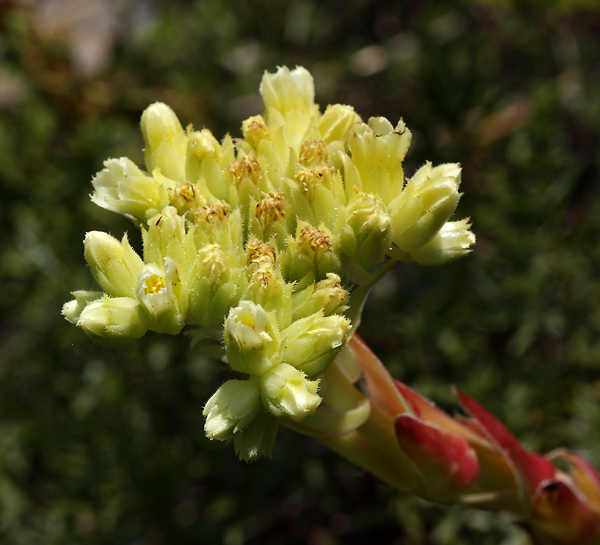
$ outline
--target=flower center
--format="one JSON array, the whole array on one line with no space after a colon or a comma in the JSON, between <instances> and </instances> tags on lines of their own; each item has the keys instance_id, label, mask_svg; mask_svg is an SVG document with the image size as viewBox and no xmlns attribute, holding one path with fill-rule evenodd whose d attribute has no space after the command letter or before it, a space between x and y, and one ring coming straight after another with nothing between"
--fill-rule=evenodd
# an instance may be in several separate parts
<instances>
[{"instance_id":1,"label":"flower center","mask_svg":"<svg viewBox=\"0 0 600 545\"><path fill-rule=\"evenodd\" d=\"M158 295L160 291L164 289L166 285L166 282L164 278L157 275L152 275L145 280L145 286L144 291L146 295L150 294L150 293L156 296Z\"/></svg>"}]
</instances>

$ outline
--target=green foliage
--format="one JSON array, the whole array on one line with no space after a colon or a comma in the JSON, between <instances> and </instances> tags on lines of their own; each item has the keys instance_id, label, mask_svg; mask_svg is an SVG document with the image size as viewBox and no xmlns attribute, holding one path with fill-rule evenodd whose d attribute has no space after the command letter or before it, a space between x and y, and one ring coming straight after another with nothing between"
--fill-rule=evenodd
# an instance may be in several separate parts
<instances>
[{"instance_id":1,"label":"green foliage","mask_svg":"<svg viewBox=\"0 0 600 545\"><path fill-rule=\"evenodd\" d=\"M169 102L181 118L219 134L240 135L240 121L260 110L256 89L263 71L282 64L306 66L315 76L318 103L351 103L362 116L402 117L415 136L406 161L409 175L425 162L461 162L464 169L459 216L470 216L478 239L472 256L437 269L406 265L391 272L370 296L360 333L397 376L452 411L451 383L482 402L530 446L543 451L566 445L600 467L600 151L600 12L547 7L538 2L397 2L385 7L369 2L246 2L141 2L119 8L108 64L91 74L83 75L72 61L73 50L42 33L37 12L0 6L0 229L0 280L3 290L0 300L0 541L17 545L77 543L103 544L218 543L223 545L297 543L350 544L372 542L414 545L525 543L522 534L503 517L460 508L447 509L397 495L305 438L286 432L275 447L273 458L249 465L239 462L231 449L204 439L202 406L226 375L189 347L189 339L153 336L118 347L97 345L59 316L70 288L95 289L82 259L82 240L87 230L109 230L119 238L131 225L89 203L90 181L106 157L129 156L142 162L138 115L153 100Z\"/></svg>"}]
</instances>

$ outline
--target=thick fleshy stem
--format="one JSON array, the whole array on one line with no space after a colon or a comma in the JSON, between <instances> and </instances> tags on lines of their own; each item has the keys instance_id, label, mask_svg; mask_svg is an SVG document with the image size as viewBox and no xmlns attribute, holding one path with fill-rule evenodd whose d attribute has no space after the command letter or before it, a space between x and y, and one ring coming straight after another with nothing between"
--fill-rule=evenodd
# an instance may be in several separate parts
<instances>
[{"instance_id":1,"label":"thick fleshy stem","mask_svg":"<svg viewBox=\"0 0 600 545\"><path fill-rule=\"evenodd\" d=\"M526 450L500 422L473 399L457 391L458 399L471 418L449 416L409 387L392 379L383 365L356 334L323 375L323 403L315 415L292 427L298 431L315 437L334 451L396 488L442 503L462 503L493 511L506 511L513 514L523 528L527 530L536 545L597 545L600 541L600 474L577 455L561 450L542 456ZM353 385L362 377L361 388ZM568 470L555 466L557 461Z\"/></svg>"}]
</instances>

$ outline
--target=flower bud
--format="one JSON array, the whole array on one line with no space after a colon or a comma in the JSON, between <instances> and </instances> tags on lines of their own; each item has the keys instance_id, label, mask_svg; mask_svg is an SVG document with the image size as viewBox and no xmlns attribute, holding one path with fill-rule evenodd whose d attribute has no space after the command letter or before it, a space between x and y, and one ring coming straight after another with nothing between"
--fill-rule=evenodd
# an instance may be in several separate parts
<instances>
[{"instance_id":1,"label":"flower bud","mask_svg":"<svg viewBox=\"0 0 600 545\"><path fill-rule=\"evenodd\" d=\"M242 124L242 131L245 139L252 147L257 148L260 142L269 138L270 136L270 129L266 124L264 119L260 114L246 119Z\"/></svg>"},{"instance_id":2,"label":"flower bud","mask_svg":"<svg viewBox=\"0 0 600 545\"><path fill-rule=\"evenodd\" d=\"M193 184L189 182L186 182L168 190L169 198L169 204L177 210L179 214L183 214L192 209L206 205L207 201L200 184Z\"/></svg>"},{"instance_id":3,"label":"flower bud","mask_svg":"<svg viewBox=\"0 0 600 545\"><path fill-rule=\"evenodd\" d=\"M87 304L80 314L77 323L89 336L98 341L124 341L139 338L144 335L147 329L144 322L139 303L135 299L128 297L118 297L112 298L105 295L103 297Z\"/></svg>"},{"instance_id":4,"label":"flower bud","mask_svg":"<svg viewBox=\"0 0 600 545\"><path fill-rule=\"evenodd\" d=\"M246 245L246 261L249 266L254 265L260 265L266 263L273 265L276 263L277 253L277 249L272 244L266 243L260 240L253 235L251 235Z\"/></svg>"},{"instance_id":5,"label":"flower bud","mask_svg":"<svg viewBox=\"0 0 600 545\"><path fill-rule=\"evenodd\" d=\"M84 242L84 255L94 277L100 286L111 296L133 296L138 276L141 272L144 265L142 260L130 246L126 234L120 242L109 234L98 231L87 232Z\"/></svg>"},{"instance_id":6,"label":"flower bud","mask_svg":"<svg viewBox=\"0 0 600 545\"><path fill-rule=\"evenodd\" d=\"M248 217L251 212L250 207L259 197L261 192L273 190L272 186L265 176L261 167L253 151L251 152L226 166L231 179L227 181L228 189L228 194L227 199L231 206L240 208L244 217Z\"/></svg>"},{"instance_id":7,"label":"flower bud","mask_svg":"<svg viewBox=\"0 0 600 545\"><path fill-rule=\"evenodd\" d=\"M235 451L241 460L249 462L254 461L262 456L270 456L276 436L278 425L278 419L261 407L258 411L255 417L246 428L238 432L234 436L234 445Z\"/></svg>"},{"instance_id":8,"label":"flower bud","mask_svg":"<svg viewBox=\"0 0 600 545\"><path fill-rule=\"evenodd\" d=\"M194 228L187 224L185 218L179 215L174 207L168 205L160 214L153 217L148 221L148 229L142 233L144 250L144 260L148 263L164 263L165 258L170 258L177 264L177 268L183 280L187 282L190 278L197 256L197 248L194 233Z\"/></svg>"},{"instance_id":9,"label":"flower bud","mask_svg":"<svg viewBox=\"0 0 600 545\"><path fill-rule=\"evenodd\" d=\"M95 292L82 290L78 290L71 293L76 298L64 304L62 308L62 315L70 322L76 326L83 309L90 303L101 299L103 295L101 292Z\"/></svg>"},{"instance_id":10,"label":"flower bud","mask_svg":"<svg viewBox=\"0 0 600 545\"><path fill-rule=\"evenodd\" d=\"M203 195L210 203L215 199L227 199L229 178L223 168L223 164L227 164L235 159L232 151L231 157L207 128L200 131L187 130L187 147L185 167L186 181L201 186ZM227 138L226 142L230 145L231 139Z\"/></svg>"},{"instance_id":11,"label":"flower bud","mask_svg":"<svg viewBox=\"0 0 600 545\"><path fill-rule=\"evenodd\" d=\"M220 231L227 232L229 227L229 220L231 212L231 207L226 201L219 200L209 205L198 208L195 212L196 237L198 246L210 243L216 240L216 231Z\"/></svg>"},{"instance_id":12,"label":"flower bud","mask_svg":"<svg viewBox=\"0 0 600 545\"><path fill-rule=\"evenodd\" d=\"M395 129L385 117L369 118L368 125L364 123L357 124L353 127L348 142L348 146L352 156L352 161L360 173L362 181L362 189L366 192L378 194L384 203L388 203L391 199L401 191L404 181L402 163L411 141L411 134L401 119Z\"/></svg>"},{"instance_id":13,"label":"flower bud","mask_svg":"<svg viewBox=\"0 0 600 545\"><path fill-rule=\"evenodd\" d=\"M302 371L309 377L316 377L324 371L347 341L352 329L351 321L342 315L323 316L323 311L321 310L312 315L295 321L289 327L282 331L283 342L281 357L283 361Z\"/></svg>"},{"instance_id":14,"label":"flower bud","mask_svg":"<svg viewBox=\"0 0 600 545\"><path fill-rule=\"evenodd\" d=\"M224 326L224 339L229 363L234 370L251 374L262 374L273 365L270 359L276 352L279 342L279 334L277 326L272 318L261 305L243 299L236 308L231 308Z\"/></svg>"},{"instance_id":15,"label":"flower bud","mask_svg":"<svg viewBox=\"0 0 600 545\"><path fill-rule=\"evenodd\" d=\"M148 329L159 333L178 334L184 326L188 302L179 297L181 289L179 276L175 262L169 258L165 258L165 267L154 264L146 264L138 278L136 290L136 296L149 315Z\"/></svg>"},{"instance_id":16,"label":"flower bud","mask_svg":"<svg viewBox=\"0 0 600 545\"><path fill-rule=\"evenodd\" d=\"M146 167L151 172L157 167L165 177L182 182L186 182L185 168L187 141L187 137L177 117L171 108L165 104L158 102L148 107L142 114L141 123L142 134L146 145L145 150Z\"/></svg>"},{"instance_id":17,"label":"flower bud","mask_svg":"<svg viewBox=\"0 0 600 545\"><path fill-rule=\"evenodd\" d=\"M435 237L429 241L426 245L415 251L410 253L411 260L423 265L436 265L445 263L459 258L470 252L470 248L475 242L475 236L470 230L470 224L467 218L459 221L445 223Z\"/></svg>"},{"instance_id":18,"label":"flower bud","mask_svg":"<svg viewBox=\"0 0 600 545\"><path fill-rule=\"evenodd\" d=\"M292 71L285 67L279 67L276 73L272 74L265 72L262 79L260 87L260 91L266 108L273 108L284 114L292 110L308 111L314 105L314 82L310 73L302 67L297 67Z\"/></svg>"},{"instance_id":19,"label":"flower bud","mask_svg":"<svg viewBox=\"0 0 600 545\"><path fill-rule=\"evenodd\" d=\"M199 250L195 266L191 276L194 280L190 283L188 316L198 324L205 325L210 322L222 323L224 316L210 316L209 309L210 301L219 287L230 280L230 269L227 257L221 246L215 243L206 245Z\"/></svg>"},{"instance_id":20,"label":"flower bud","mask_svg":"<svg viewBox=\"0 0 600 545\"><path fill-rule=\"evenodd\" d=\"M352 234L348 231L342 235L341 244L344 252L362 267L368 268L382 261L390 249L392 236L392 220L381 200L378 196L367 193L360 193L356 199L348 206L348 225L352 230Z\"/></svg>"},{"instance_id":21,"label":"flower bud","mask_svg":"<svg viewBox=\"0 0 600 545\"><path fill-rule=\"evenodd\" d=\"M294 284L286 282L283 278L279 267L274 266L272 262L263 262L252 272L244 298L249 299L259 304L268 312L272 313L279 327L286 327L291 323L292 313L291 297Z\"/></svg>"},{"instance_id":22,"label":"flower bud","mask_svg":"<svg viewBox=\"0 0 600 545\"><path fill-rule=\"evenodd\" d=\"M222 150L220 144L209 129L203 129L200 131L191 131L188 135L188 153L201 163L203 161L210 158L216 159L220 163L222 156Z\"/></svg>"},{"instance_id":23,"label":"flower bud","mask_svg":"<svg viewBox=\"0 0 600 545\"><path fill-rule=\"evenodd\" d=\"M274 367L263 376L260 381L261 389L261 397L264 405L270 413L276 416L284 416L296 421L300 421L313 412L321 402L321 398L317 394L319 380L308 380L303 373L285 362Z\"/></svg>"},{"instance_id":24,"label":"flower bud","mask_svg":"<svg viewBox=\"0 0 600 545\"><path fill-rule=\"evenodd\" d=\"M303 68L299 67L291 71L286 67L280 67L275 74L265 73L262 79L260 90L265 106L265 118L273 133L273 140L280 140L282 136L288 147L293 149L297 153L303 141L317 136L315 126L318 116L318 106L314 105L314 85L312 77L308 71Z\"/></svg>"},{"instance_id":25,"label":"flower bud","mask_svg":"<svg viewBox=\"0 0 600 545\"><path fill-rule=\"evenodd\" d=\"M311 285L304 289L296 292L292 295L293 319L294 321L308 316L322 310L323 314L326 315L343 312L347 307L349 294L341 285L341 279L338 274L328 273L326 279Z\"/></svg>"},{"instance_id":26,"label":"flower bud","mask_svg":"<svg viewBox=\"0 0 600 545\"><path fill-rule=\"evenodd\" d=\"M286 214L286 200L283 193L277 191L273 191L268 193L262 193L258 201L251 200L251 205L249 211L249 230L262 240L269 241L276 240L276 244L283 247L288 233L285 222Z\"/></svg>"},{"instance_id":27,"label":"flower bud","mask_svg":"<svg viewBox=\"0 0 600 545\"><path fill-rule=\"evenodd\" d=\"M254 213L256 217L259 221L264 231L265 230L274 223L282 223L285 219L285 197L283 193L279 192L273 192L269 193L264 193L261 195L261 199L257 204Z\"/></svg>"},{"instance_id":28,"label":"flower bud","mask_svg":"<svg viewBox=\"0 0 600 545\"><path fill-rule=\"evenodd\" d=\"M251 153L242 157L236 161L228 165L227 169L231 174L233 183L237 188L246 180L250 180L254 185L258 185L261 174L261 168L254 153Z\"/></svg>"},{"instance_id":29,"label":"flower bud","mask_svg":"<svg viewBox=\"0 0 600 545\"><path fill-rule=\"evenodd\" d=\"M334 248L335 240L330 231L322 224L316 229L306 222L299 220L297 224L296 237L288 237L286 250L282 255L282 264L284 275L288 281L299 281L297 289L302 289L317 279L324 278L328 272L340 272L341 262Z\"/></svg>"},{"instance_id":30,"label":"flower bud","mask_svg":"<svg viewBox=\"0 0 600 545\"><path fill-rule=\"evenodd\" d=\"M332 159L329 153L326 142L322 140L310 140L303 143L299 151L298 162L304 167L308 168L323 165L329 165Z\"/></svg>"},{"instance_id":31,"label":"flower bud","mask_svg":"<svg viewBox=\"0 0 600 545\"><path fill-rule=\"evenodd\" d=\"M327 107L323 115L319 121L319 130L324 141L328 143L335 141L341 141L345 143L347 141L351 128L357 123L361 122L361 118L354 110L351 106L336 104Z\"/></svg>"},{"instance_id":32,"label":"flower bud","mask_svg":"<svg viewBox=\"0 0 600 545\"><path fill-rule=\"evenodd\" d=\"M408 182L404 190L389 206L394 231L392 240L402 251L411 252L419 249L432 239L442 227L455 210L460 196L458 189L460 182L460 165L453 164L441 165L433 169L428 161Z\"/></svg>"},{"instance_id":33,"label":"flower bud","mask_svg":"<svg viewBox=\"0 0 600 545\"><path fill-rule=\"evenodd\" d=\"M332 188L335 172L335 168L325 165L317 165L319 166L301 168L296 174L295 180L302 191L310 197L315 194L318 188L321 187Z\"/></svg>"},{"instance_id":34,"label":"flower bud","mask_svg":"<svg viewBox=\"0 0 600 545\"><path fill-rule=\"evenodd\" d=\"M203 321L198 322L210 327L214 327L219 329L219 335L222 336L222 330L223 324L231 308L238 305L245 288L243 270L240 274L231 274L232 279L219 286L210 297L210 301L208 307L204 310Z\"/></svg>"},{"instance_id":35,"label":"flower bud","mask_svg":"<svg viewBox=\"0 0 600 545\"><path fill-rule=\"evenodd\" d=\"M230 380L225 383L213 394L204 407L203 414L206 418L204 429L206 435L209 439L228 440L232 438L234 434L244 429L254 418L260 406L260 393L256 384L251 380Z\"/></svg>"},{"instance_id":36,"label":"flower bud","mask_svg":"<svg viewBox=\"0 0 600 545\"><path fill-rule=\"evenodd\" d=\"M207 244L218 243L230 256L237 255L241 265L245 264L244 255L240 250L244 245L244 222L240 208L232 210L229 204L224 201L216 201L208 206L197 209L194 216L195 221L194 238L196 246L199 248Z\"/></svg>"},{"instance_id":37,"label":"flower bud","mask_svg":"<svg viewBox=\"0 0 600 545\"><path fill-rule=\"evenodd\" d=\"M122 214L132 219L143 221L155 214L168 204L168 186L143 172L130 160L126 158L110 159L104 162L105 168L96 174L92 181L95 190L91 197L92 202L105 209Z\"/></svg>"}]
</instances>

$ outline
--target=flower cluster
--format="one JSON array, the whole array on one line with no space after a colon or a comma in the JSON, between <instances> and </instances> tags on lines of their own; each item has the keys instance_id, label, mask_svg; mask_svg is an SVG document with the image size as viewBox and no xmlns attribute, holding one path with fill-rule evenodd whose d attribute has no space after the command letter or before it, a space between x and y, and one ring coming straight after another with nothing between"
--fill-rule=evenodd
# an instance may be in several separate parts
<instances>
[{"instance_id":1,"label":"flower cluster","mask_svg":"<svg viewBox=\"0 0 600 545\"><path fill-rule=\"evenodd\" d=\"M467 220L449 222L459 200L460 167L454 163L435 167L427 163L407 180L401 166L412 136L402 120L394 127L386 118L371 118L366 124L349 105L330 105L322 114L314 101L313 79L304 68L282 69L263 77L261 88L265 111L242 122L242 138L217 140L208 129L183 128L173 111L163 103L152 104L142 115L141 127L145 143L145 171L127 158L109 159L93 180L93 203L131 218L142 231L143 256L132 249L126 236L120 241L105 233L91 232L85 236L85 258L102 291L75 291L73 300L64 305L63 316L97 340L119 341L141 337L147 331L176 334L185 329L200 346L215 349L231 368L230 377L207 402L205 432L210 439L233 440L240 458L249 460L270 452L279 421L301 422L320 406L319 378L352 335L369 287L397 260L436 265L465 255L475 240Z\"/></svg>"}]
</instances>

